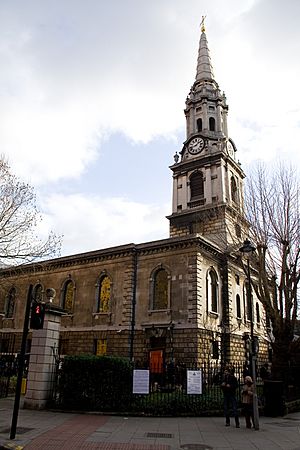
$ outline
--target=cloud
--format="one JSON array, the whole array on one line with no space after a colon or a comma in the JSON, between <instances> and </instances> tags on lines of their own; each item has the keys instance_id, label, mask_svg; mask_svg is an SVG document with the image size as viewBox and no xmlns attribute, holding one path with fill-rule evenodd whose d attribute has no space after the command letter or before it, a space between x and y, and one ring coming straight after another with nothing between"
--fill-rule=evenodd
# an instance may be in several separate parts
<instances>
[{"instance_id":1,"label":"cloud","mask_svg":"<svg viewBox=\"0 0 300 450\"><path fill-rule=\"evenodd\" d=\"M166 214L171 209L158 205L170 197L169 184L157 179L142 176L143 170L156 172L155 165L149 165L149 157L167 166L169 147L163 145L155 153L149 143L173 141L172 155L182 149L177 140L184 140L184 101L195 76L201 16L206 15L206 29L216 80L227 95L229 107L229 132L237 146L237 156L243 164L258 158L269 160L279 155L300 165L300 135L299 118L300 92L297 87L300 76L299 54L300 46L298 19L300 11L299 0L289 0L289 7L278 0L202 0L152 0L112 0L108 2L93 0L68 0L14 1L0 3L0 152L7 155L14 171L37 188L45 219L43 226L64 234L64 254L131 241L143 241L161 236L167 226ZM122 140L117 141L120 149L113 148L114 137L121 135L131 143L125 147ZM128 157L129 145L139 150Z\"/></svg>"},{"instance_id":2,"label":"cloud","mask_svg":"<svg viewBox=\"0 0 300 450\"><path fill-rule=\"evenodd\" d=\"M100 196L87 197L81 194L63 195L56 194L44 199L44 206L47 211L43 216L44 220L40 228L40 233L46 235L54 224L56 233L64 233L62 254L78 253L132 242L136 243L166 238L168 234L169 221L164 217L170 212L169 205L163 205L145 204L134 202L124 198L104 198Z\"/></svg>"},{"instance_id":3,"label":"cloud","mask_svg":"<svg viewBox=\"0 0 300 450\"><path fill-rule=\"evenodd\" d=\"M225 8L221 0L212 5L206 0L200 7L196 0L190 0L188 5L180 0L144 2L134 0L103 2L89 0L83 5L81 1L67 0L41 2L35 1L2 3L0 19L0 81L1 91L0 114L0 142L2 150L8 155L16 171L36 185L63 179L78 177L98 158L103 138L114 132L123 132L134 142L148 142L158 135L171 136L184 124L183 110L185 97L194 78L201 15L211 10L212 23L220 8L228 22L252 8L254 1L250 0L242 5L236 0L231 0L232 8Z\"/></svg>"}]
</instances>

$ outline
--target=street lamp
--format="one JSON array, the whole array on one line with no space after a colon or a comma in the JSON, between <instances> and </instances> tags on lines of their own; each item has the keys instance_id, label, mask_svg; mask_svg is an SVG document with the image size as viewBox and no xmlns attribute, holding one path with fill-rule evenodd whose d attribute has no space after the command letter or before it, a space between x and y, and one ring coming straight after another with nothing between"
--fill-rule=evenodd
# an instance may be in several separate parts
<instances>
[{"instance_id":1,"label":"street lamp","mask_svg":"<svg viewBox=\"0 0 300 450\"><path fill-rule=\"evenodd\" d=\"M251 281L250 270L249 255L255 251L256 247L247 239L243 242L243 246L238 250L247 256L247 293L249 308L250 317L250 321L251 329L250 327L251 344L250 348L251 352L250 354L251 362L251 367L253 383L253 414L254 426L255 430L259 430L259 421L258 402L256 382L256 342L254 338L254 328L253 309L253 305L251 287Z\"/></svg>"}]
</instances>

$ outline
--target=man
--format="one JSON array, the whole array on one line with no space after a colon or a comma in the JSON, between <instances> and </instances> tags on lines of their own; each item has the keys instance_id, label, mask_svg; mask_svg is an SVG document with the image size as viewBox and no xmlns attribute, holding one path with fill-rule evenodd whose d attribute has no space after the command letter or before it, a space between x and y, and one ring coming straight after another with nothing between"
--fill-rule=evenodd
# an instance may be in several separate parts
<instances>
[{"instance_id":1,"label":"man","mask_svg":"<svg viewBox=\"0 0 300 450\"><path fill-rule=\"evenodd\" d=\"M221 386L224 396L224 413L226 420L225 426L230 426L230 409L232 409L232 412L235 419L236 428L240 427L237 407L236 390L238 387L238 381L234 374L234 369L227 367L224 372L224 375L222 381Z\"/></svg>"}]
</instances>

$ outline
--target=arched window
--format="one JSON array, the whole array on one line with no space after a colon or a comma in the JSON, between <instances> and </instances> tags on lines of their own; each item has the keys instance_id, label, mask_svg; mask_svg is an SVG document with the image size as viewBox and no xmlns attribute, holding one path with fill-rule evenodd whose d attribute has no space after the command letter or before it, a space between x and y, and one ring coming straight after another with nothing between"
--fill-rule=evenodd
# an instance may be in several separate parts
<instances>
[{"instance_id":1,"label":"arched window","mask_svg":"<svg viewBox=\"0 0 300 450\"><path fill-rule=\"evenodd\" d=\"M211 358L214 359L218 360L219 358L219 342L217 340L213 340L211 343Z\"/></svg>"},{"instance_id":2,"label":"arched window","mask_svg":"<svg viewBox=\"0 0 300 450\"><path fill-rule=\"evenodd\" d=\"M248 287L249 286L248 281L247 279L244 284L244 299L246 310L246 320L251 322L252 320L252 306L251 301L252 301L251 297L251 293L248 291L250 291Z\"/></svg>"},{"instance_id":3,"label":"arched window","mask_svg":"<svg viewBox=\"0 0 300 450\"><path fill-rule=\"evenodd\" d=\"M8 318L12 318L14 314L15 304L16 290L13 286L13 288L11 288L8 294L6 304L5 313L5 317Z\"/></svg>"},{"instance_id":4,"label":"arched window","mask_svg":"<svg viewBox=\"0 0 300 450\"><path fill-rule=\"evenodd\" d=\"M102 313L107 313L110 311L111 305L111 281L108 275L104 275L100 278L100 282L98 286L97 310L97 312Z\"/></svg>"},{"instance_id":5,"label":"arched window","mask_svg":"<svg viewBox=\"0 0 300 450\"><path fill-rule=\"evenodd\" d=\"M259 325L260 322L260 309L258 301L256 304L256 320Z\"/></svg>"},{"instance_id":6,"label":"arched window","mask_svg":"<svg viewBox=\"0 0 300 450\"><path fill-rule=\"evenodd\" d=\"M191 199L202 197L204 196L204 183L203 176L202 172L198 171L193 173L190 177L190 185Z\"/></svg>"},{"instance_id":7,"label":"arched window","mask_svg":"<svg viewBox=\"0 0 300 450\"><path fill-rule=\"evenodd\" d=\"M66 310L70 313L73 312L74 302L74 294L75 290L74 288L74 284L72 280L67 280L69 281L66 281L63 288L62 297L62 308Z\"/></svg>"},{"instance_id":8,"label":"arched window","mask_svg":"<svg viewBox=\"0 0 300 450\"><path fill-rule=\"evenodd\" d=\"M211 131L215 131L215 119L212 117L210 117L209 120L209 130Z\"/></svg>"},{"instance_id":9,"label":"arched window","mask_svg":"<svg viewBox=\"0 0 300 450\"><path fill-rule=\"evenodd\" d=\"M202 120L203 119L199 118L197 120L197 131L200 132L202 131Z\"/></svg>"},{"instance_id":10,"label":"arched window","mask_svg":"<svg viewBox=\"0 0 300 450\"><path fill-rule=\"evenodd\" d=\"M237 203L238 201L238 197L237 193L238 193L236 180L235 179L233 175L231 178L231 198L233 202Z\"/></svg>"},{"instance_id":11,"label":"arched window","mask_svg":"<svg viewBox=\"0 0 300 450\"><path fill-rule=\"evenodd\" d=\"M37 302L42 302L43 298L43 286L41 284L37 284L34 288L33 290L32 299Z\"/></svg>"},{"instance_id":12,"label":"arched window","mask_svg":"<svg viewBox=\"0 0 300 450\"><path fill-rule=\"evenodd\" d=\"M218 278L216 273L214 269L212 269L214 268L210 269L207 275L207 302L209 311L212 312L217 313L218 311Z\"/></svg>"},{"instance_id":13,"label":"arched window","mask_svg":"<svg viewBox=\"0 0 300 450\"><path fill-rule=\"evenodd\" d=\"M236 296L236 312L237 318L241 319L241 301L240 296L238 293Z\"/></svg>"},{"instance_id":14,"label":"arched window","mask_svg":"<svg viewBox=\"0 0 300 450\"><path fill-rule=\"evenodd\" d=\"M169 279L168 274L166 270L160 267L155 273L153 279L153 295L152 308L155 310L162 310L168 308L169 298Z\"/></svg>"}]
</instances>

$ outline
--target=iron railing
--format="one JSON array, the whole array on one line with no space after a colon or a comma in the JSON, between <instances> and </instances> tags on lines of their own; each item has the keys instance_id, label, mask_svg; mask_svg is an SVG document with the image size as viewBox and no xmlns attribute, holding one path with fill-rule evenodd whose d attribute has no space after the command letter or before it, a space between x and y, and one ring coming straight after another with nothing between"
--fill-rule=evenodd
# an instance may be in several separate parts
<instances>
[{"instance_id":1,"label":"iron railing","mask_svg":"<svg viewBox=\"0 0 300 450\"><path fill-rule=\"evenodd\" d=\"M206 415L223 413L223 394L220 386L222 380L223 366L207 362L200 367L196 365L190 366L170 364L164 367L160 366L156 369L153 365L149 374L149 392L144 394L133 394L131 385L128 390L128 394L122 396L119 404L117 398L113 398L112 386L108 386L112 394L110 402L102 403L99 394L92 398L95 391L99 392L99 388L85 385L85 394L74 392L74 398L76 398L76 409L85 410L88 403L90 410L100 410L104 412L123 412L135 414L156 415ZM60 375L63 368L61 361L57 361L57 369L51 402L51 407L64 408L68 409L68 405L60 388ZM201 369L202 394L192 394L188 393L187 370L197 371ZM246 371L245 366L236 364L234 367L239 386L235 393L239 402L241 389ZM263 383L258 373L257 384L258 396L261 404L263 404ZM135 369L147 369L147 367L136 365ZM101 373L96 381L101 384ZM102 385L101 390L106 389ZM71 408L74 409L74 401ZM119 377L123 377L120 372ZM87 400L87 395L91 396Z\"/></svg>"}]
</instances>

